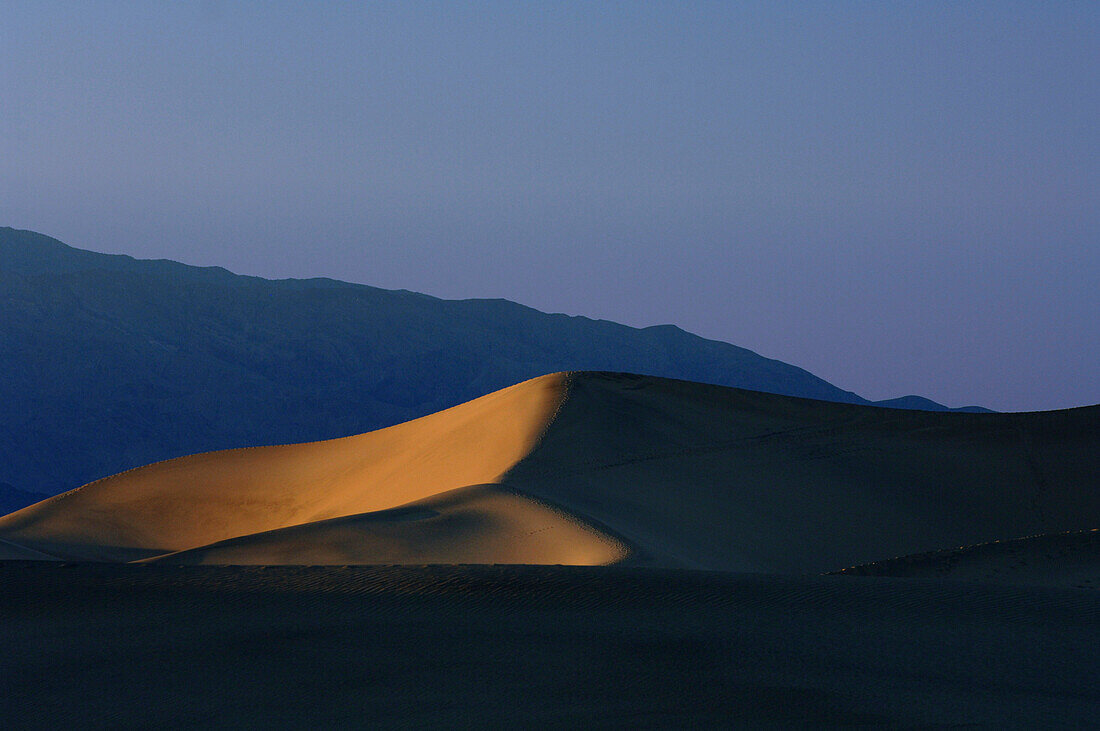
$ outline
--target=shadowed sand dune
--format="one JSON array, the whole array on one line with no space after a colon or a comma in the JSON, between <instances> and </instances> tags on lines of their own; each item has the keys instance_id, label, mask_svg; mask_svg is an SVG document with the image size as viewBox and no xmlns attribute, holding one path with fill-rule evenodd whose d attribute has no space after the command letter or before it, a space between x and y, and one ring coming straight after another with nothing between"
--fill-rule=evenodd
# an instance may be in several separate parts
<instances>
[{"instance_id":1,"label":"shadowed sand dune","mask_svg":"<svg viewBox=\"0 0 1100 731\"><path fill-rule=\"evenodd\" d=\"M978 581L995 584L1025 584L1041 586L1100 589L1100 529L1066 533L1041 535L931 552L870 563L841 570L835 573L864 576L922 577Z\"/></svg>"},{"instance_id":2,"label":"shadowed sand dune","mask_svg":"<svg viewBox=\"0 0 1100 731\"><path fill-rule=\"evenodd\" d=\"M822 572L879 559L947 547L1100 526L1100 407L1016 414L949 414L868 408L624 374L576 374L559 415L535 450L506 475L504 482L610 528L635 548L637 558L658 564L733 571Z\"/></svg>"},{"instance_id":3,"label":"shadowed sand dune","mask_svg":"<svg viewBox=\"0 0 1100 731\"><path fill-rule=\"evenodd\" d=\"M1022 414L971 414L904 411L824 402L628 374L580 373L543 376L424 418L368 434L317 443L210 453L151 465L87 485L0 519L0 540L67 559L132 560L167 554L162 561L221 563L603 563L620 560L639 565L761 572L815 573L938 548L1100 527L1100 411L1098 407Z\"/></svg>"},{"instance_id":4,"label":"shadowed sand dune","mask_svg":"<svg viewBox=\"0 0 1100 731\"><path fill-rule=\"evenodd\" d=\"M0 540L0 560L57 560L55 556L50 556L28 548L2 540Z\"/></svg>"}]
</instances>

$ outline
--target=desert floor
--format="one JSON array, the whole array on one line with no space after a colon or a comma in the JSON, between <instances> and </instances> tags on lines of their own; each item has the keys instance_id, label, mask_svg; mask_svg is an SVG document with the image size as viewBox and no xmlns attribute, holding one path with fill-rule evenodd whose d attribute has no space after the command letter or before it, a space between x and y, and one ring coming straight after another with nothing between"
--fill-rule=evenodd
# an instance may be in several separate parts
<instances>
[{"instance_id":1,"label":"desert floor","mask_svg":"<svg viewBox=\"0 0 1100 731\"><path fill-rule=\"evenodd\" d=\"M1100 594L1092 590L988 585L944 580L849 576L778 576L621 567L494 566L365 567L238 567L96 564L9 561L0 563L0 624L4 693L0 724L6 728L115 727L340 727L431 728L516 726L594 728L862 725L902 728L952 726L1000 728L1085 727L1100 719Z\"/></svg>"}]
</instances>

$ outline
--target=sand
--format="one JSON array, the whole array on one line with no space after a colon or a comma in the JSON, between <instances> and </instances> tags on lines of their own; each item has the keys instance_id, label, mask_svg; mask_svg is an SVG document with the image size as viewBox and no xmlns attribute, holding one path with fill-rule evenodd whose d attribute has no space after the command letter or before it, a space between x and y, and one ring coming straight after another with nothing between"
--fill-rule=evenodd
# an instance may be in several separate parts
<instances>
[{"instance_id":1,"label":"sand","mask_svg":"<svg viewBox=\"0 0 1100 731\"><path fill-rule=\"evenodd\" d=\"M204 727L449 728L887 727L1082 728L1100 718L1100 592L1096 592L1100 513L1100 407L1024 414L930 413L844 405L624 374L577 373L548 375L391 429L324 442L209 453L152 465L95 482L0 519L0 728Z\"/></svg>"},{"instance_id":2,"label":"sand","mask_svg":"<svg viewBox=\"0 0 1100 731\"><path fill-rule=\"evenodd\" d=\"M398 508L316 522L254 534L145 560L173 564L247 565L448 564L528 564L605 565L623 560L628 548L556 510L494 484L461 488Z\"/></svg>"},{"instance_id":3,"label":"sand","mask_svg":"<svg viewBox=\"0 0 1100 731\"><path fill-rule=\"evenodd\" d=\"M820 573L872 561L947 547L1100 527L1100 407L1017 414L933 413L839 404L624 374L577 374L556 420L536 448L507 475L503 482L527 494L549 500L614 532L655 565L736 571Z\"/></svg>"},{"instance_id":4,"label":"sand","mask_svg":"<svg viewBox=\"0 0 1100 731\"><path fill-rule=\"evenodd\" d=\"M474 567L376 568L71 565L0 562L0 625L5 703L0 704L0 728L195 727L212 728L798 728L849 725L879 727L1086 728L1100 716L1096 679L1100 674L1100 603L1097 592L876 577L781 577L613 567Z\"/></svg>"},{"instance_id":5,"label":"sand","mask_svg":"<svg viewBox=\"0 0 1100 731\"><path fill-rule=\"evenodd\" d=\"M577 373L544 376L421 419L367 434L317 443L210 453L159 463L108 478L0 518L0 538L10 546L68 560L141 560L239 564L608 563L728 571L820 573L930 550L1100 527L1100 407L1020 414L933 413L839 404L626 374Z\"/></svg>"},{"instance_id":6,"label":"sand","mask_svg":"<svg viewBox=\"0 0 1100 731\"><path fill-rule=\"evenodd\" d=\"M318 521L394 508L465 486L493 483L531 449L563 396L564 377L547 375L426 417L363 435L313 443L213 452L157 463L100 480L0 518L0 539L71 560L132 560L194 548L245 535Z\"/></svg>"},{"instance_id":7,"label":"sand","mask_svg":"<svg viewBox=\"0 0 1100 731\"><path fill-rule=\"evenodd\" d=\"M1100 589L1100 529L1058 534L1048 534L929 552L851 567L836 573L863 576L924 577L973 581L1005 585L1027 585L1090 589Z\"/></svg>"},{"instance_id":8,"label":"sand","mask_svg":"<svg viewBox=\"0 0 1100 731\"><path fill-rule=\"evenodd\" d=\"M0 540L0 561L7 560L57 560L55 557L2 540Z\"/></svg>"}]
</instances>

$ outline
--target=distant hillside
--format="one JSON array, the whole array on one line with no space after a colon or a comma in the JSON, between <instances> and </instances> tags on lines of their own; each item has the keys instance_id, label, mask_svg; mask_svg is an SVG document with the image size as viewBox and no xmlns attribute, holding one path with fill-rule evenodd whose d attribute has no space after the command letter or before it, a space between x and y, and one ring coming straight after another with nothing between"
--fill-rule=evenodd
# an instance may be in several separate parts
<instances>
[{"instance_id":1,"label":"distant hillside","mask_svg":"<svg viewBox=\"0 0 1100 731\"><path fill-rule=\"evenodd\" d=\"M969 406L950 409L929 399L914 395L873 402L877 406L890 408L931 411L950 411L974 413L994 413L992 410L978 406Z\"/></svg>"},{"instance_id":2,"label":"distant hillside","mask_svg":"<svg viewBox=\"0 0 1100 731\"><path fill-rule=\"evenodd\" d=\"M726 343L703 339L670 325L638 329L606 321L544 313L506 300L450 300L323 279L273 281L163 260L149 261L77 250L42 234L0 227L0 420L0 478L21 489L53 494L152 461L227 447L299 442L358 433L431 413L538 375L563 370L626 371L839 402L869 403L799 368Z\"/></svg>"},{"instance_id":3,"label":"distant hillside","mask_svg":"<svg viewBox=\"0 0 1100 731\"><path fill-rule=\"evenodd\" d=\"M0 482L0 516L17 510L45 499L47 495L20 490L7 483Z\"/></svg>"}]
</instances>

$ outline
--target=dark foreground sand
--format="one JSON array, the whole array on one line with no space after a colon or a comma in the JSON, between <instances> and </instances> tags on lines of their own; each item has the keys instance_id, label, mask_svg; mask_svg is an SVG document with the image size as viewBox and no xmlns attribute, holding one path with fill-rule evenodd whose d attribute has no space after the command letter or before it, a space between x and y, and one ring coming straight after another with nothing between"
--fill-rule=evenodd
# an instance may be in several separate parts
<instances>
[{"instance_id":1,"label":"dark foreground sand","mask_svg":"<svg viewBox=\"0 0 1100 731\"><path fill-rule=\"evenodd\" d=\"M616 567L236 567L9 562L0 563L1 728L166 727L356 727L415 728L490 727L789 727L850 724L902 728L969 725L992 728L1087 727L1100 718L1100 593L1088 590L996 586L940 580L845 576L789 577Z\"/></svg>"}]
</instances>

